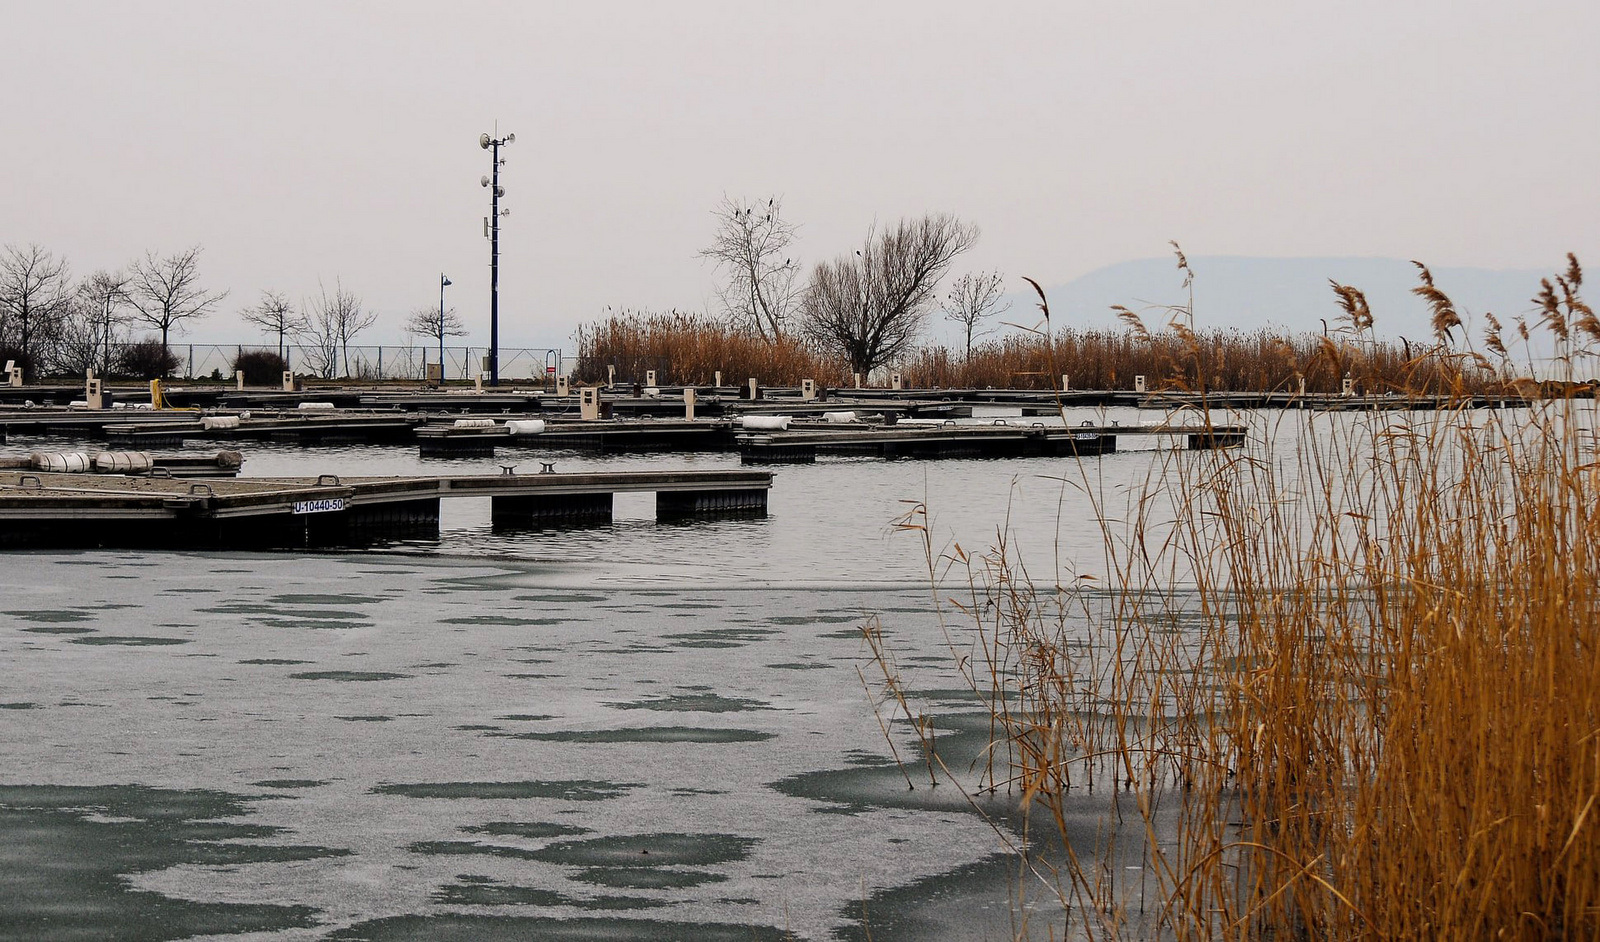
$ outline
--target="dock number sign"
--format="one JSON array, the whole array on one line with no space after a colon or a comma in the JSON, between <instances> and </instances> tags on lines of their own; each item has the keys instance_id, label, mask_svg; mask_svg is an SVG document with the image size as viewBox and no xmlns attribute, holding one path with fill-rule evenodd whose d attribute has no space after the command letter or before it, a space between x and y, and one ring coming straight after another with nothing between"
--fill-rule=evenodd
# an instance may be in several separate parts
<instances>
[{"instance_id":1,"label":"dock number sign","mask_svg":"<svg viewBox=\"0 0 1600 942\"><path fill-rule=\"evenodd\" d=\"M345 511L345 498L332 498L297 502L293 503L293 514L302 514Z\"/></svg>"}]
</instances>

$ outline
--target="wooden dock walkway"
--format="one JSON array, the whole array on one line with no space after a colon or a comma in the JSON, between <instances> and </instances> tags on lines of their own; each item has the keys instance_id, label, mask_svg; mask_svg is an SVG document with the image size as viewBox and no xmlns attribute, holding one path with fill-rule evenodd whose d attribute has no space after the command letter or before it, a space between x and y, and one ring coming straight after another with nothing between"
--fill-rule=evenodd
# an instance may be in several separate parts
<instances>
[{"instance_id":1,"label":"wooden dock walkway","mask_svg":"<svg viewBox=\"0 0 1600 942\"><path fill-rule=\"evenodd\" d=\"M241 478L202 481L0 470L0 547L142 547L232 549L356 547L398 540L438 540L440 499L460 497L490 497L494 526L532 528L608 523L611 519L614 493L654 492L658 520L765 515L773 475L766 471L708 470L393 477Z\"/></svg>"}]
</instances>

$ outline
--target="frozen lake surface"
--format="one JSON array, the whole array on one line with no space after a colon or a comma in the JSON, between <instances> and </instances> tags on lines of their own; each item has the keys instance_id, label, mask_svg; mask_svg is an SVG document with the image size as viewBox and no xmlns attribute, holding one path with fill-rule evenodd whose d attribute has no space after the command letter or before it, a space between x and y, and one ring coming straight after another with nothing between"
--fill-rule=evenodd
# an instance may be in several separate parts
<instances>
[{"instance_id":1,"label":"frozen lake surface","mask_svg":"<svg viewBox=\"0 0 1600 942\"><path fill-rule=\"evenodd\" d=\"M1044 580L1058 563L1093 569L1101 539L1081 487L1116 497L1150 473L1153 452L1130 451L1095 459L908 462L840 460L777 468L769 518L658 526L649 495L619 495L613 525L579 531L503 532L490 528L487 500L445 501L440 543L340 554L40 553L0 555L0 840L0 938L492 939L497 938L1012 938L1009 798L997 798L983 816L954 788L910 790L881 729L861 624L879 618L907 681L922 692L950 756L975 755L987 741L988 721L951 666L965 636L940 627L921 535L894 522L923 503L935 553L984 548L1005 527ZM736 455L664 455L614 458L530 451L494 459L420 460L413 449L248 447L245 474L498 472L498 465L554 459L558 470L737 466ZM899 755L916 757L914 737L895 728ZM964 581L936 564L947 593Z\"/></svg>"}]
</instances>

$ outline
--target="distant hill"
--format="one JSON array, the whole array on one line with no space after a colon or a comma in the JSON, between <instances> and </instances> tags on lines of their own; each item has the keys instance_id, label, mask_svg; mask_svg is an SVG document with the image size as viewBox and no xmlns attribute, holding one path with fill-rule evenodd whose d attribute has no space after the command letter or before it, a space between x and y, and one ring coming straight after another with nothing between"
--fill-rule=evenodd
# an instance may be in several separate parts
<instances>
[{"instance_id":1,"label":"distant hill","mask_svg":"<svg viewBox=\"0 0 1600 942\"><path fill-rule=\"evenodd\" d=\"M1384 258L1276 258L1211 256L1189 258L1195 275L1194 298L1198 328L1273 328L1292 333L1321 332L1323 318L1333 327L1340 310L1328 283L1332 279L1364 290L1374 315L1374 330L1380 337L1422 340L1432 336L1426 305L1410 291L1418 284L1416 267L1407 260ZM1166 316L1148 306L1186 302L1181 276L1171 256L1120 262L1064 283L1046 287L1055 323L1097 328L1116 326L1111 306L1119 303L1141 313L1152 331L1165 324ZM1481 313L1491 311L1510 328L1514 316L1528 312L1545 271L1436 268L1432 270L1437 286L1452 298L1464 317L1472 315L1472 340L1481 346ZM1032 324L1036 301L1031 294L1012 293L1013 308L1001 319Z\"/></svg>"}]
</instances>

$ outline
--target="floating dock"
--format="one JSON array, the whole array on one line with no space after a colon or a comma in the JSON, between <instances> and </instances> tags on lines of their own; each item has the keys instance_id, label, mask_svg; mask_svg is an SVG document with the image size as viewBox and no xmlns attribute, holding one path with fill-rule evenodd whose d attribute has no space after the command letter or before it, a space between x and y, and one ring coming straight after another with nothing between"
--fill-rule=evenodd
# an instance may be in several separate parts
<instances>
[{"instance_id":1,"label":"floating dock","mask_svg":"<svg viewBox=\"0 0 1600 942\"><path fill-rule=\"evenodd\" d=\"M242 549L357 547L400 540L438 540L440 500L454 497L489 497L495 527L536 528L609 523L614 493L654 492L659 521L731 516L765 516L772 475L766 471L710 470L478 475L435 477L367 477L269 478L187 481L163 478L0 471L0 547L132 547Z\"/></svg>"},{"instance_id":2,"label":"floating dock","mask_svg":"<svg viewBox=\"0 0 1600 942\"><path fill-rule=\"evenodd\" d=\"M129 474L176 478L196 478L237 477L244 458L238 451L222 451L212 455L153 455L142 453L109 454L95 449L74 453L33 453L28 456L10 457L0 456L0 471L50 471L52 461L59 463L55 470L60 470L75 457L88 466L86 470L98 474Z\"/></svg>"},{"instance_id":3,"label":"floating dock","mask_svg":"<svg viewBox=\"0 0 1600 942\"><path fill-rule=\"evenodd\" d=\"M735 449L735 423L728 419L677 419L548 420L542 432L526 435L513 435L507 425L497 424L491 427L457 427L450 425L424 425L415 432L421 457L492 456L499 447L566 449L612 453L701 451L724 452Z\"/></svg>"},{"instance_id":4,"label":"floating dock","mask_svg":"<svg viewBox=\"0 0 1600 942\"><path fill-rule=\"evenodd\" d=\"M1232 425L1062 426L997 424L991 425L958 425L952 422L935 425L842 425L778 431L742 432L736 436L743 464L811 463L819 454L873 456L887 459L986 458L1055 456L1087 457L1116 453L1119 435L1158 435L1184 439L1191 450L1236 447L1246 442L1246 428Z\"/></svg>"}]
</instances>

